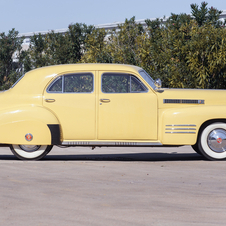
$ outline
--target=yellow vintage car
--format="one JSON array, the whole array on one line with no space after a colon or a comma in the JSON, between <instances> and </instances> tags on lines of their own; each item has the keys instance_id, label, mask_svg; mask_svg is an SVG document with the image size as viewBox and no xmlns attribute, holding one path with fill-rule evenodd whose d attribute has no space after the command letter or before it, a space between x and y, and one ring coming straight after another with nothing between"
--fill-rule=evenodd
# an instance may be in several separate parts
<instances>
[{"instance_id":1,"label":"yellow vintage car","mask_svg":"<svg viewBox=\"0 0 226 226\"><path fill-rule=\"evenodd\" d=\"M11 150L19 159L28 160L39 160L49 153L53 145L68 146L89 146L93 147L100 146L137 146L142 147L191 145L196 152L211 160L221 160L226 158L226 91L220 90L176 89L162 89L160 80L154 81L142 68L128 65L112 64L73 64L44 67L30 71L23 76L8 90L0 93L0 143L9 145Z\"/></svg>"}]
</instances>

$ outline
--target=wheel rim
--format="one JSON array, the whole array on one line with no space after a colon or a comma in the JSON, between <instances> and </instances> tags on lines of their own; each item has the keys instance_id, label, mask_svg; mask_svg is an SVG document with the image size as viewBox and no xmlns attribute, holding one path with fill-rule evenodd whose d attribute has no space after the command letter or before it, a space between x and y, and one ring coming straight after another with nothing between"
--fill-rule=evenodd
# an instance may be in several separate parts
<instances>
[{"instance_id":1,"label":"wheel rim","mask_svg":"<svg viewBox=\"0 0 226 226\"><path fill-rule=\"evenodd\" d=\"M19 146L23 151L28 152L33 152L38 150L41 146L39 145L19 145Z\"/></svg>"},{"instance_id":2,"label":"wheel rim","mask_svg":"<svg viewBox=\"0 0 226 226\"><path fill-rule=\"evenodd\" d=\"M226 130L222 129L213 129L209 134L207 138L208 145L211 150L217 153L222 153L226 151Z\"/></svg>"}]
</instances>

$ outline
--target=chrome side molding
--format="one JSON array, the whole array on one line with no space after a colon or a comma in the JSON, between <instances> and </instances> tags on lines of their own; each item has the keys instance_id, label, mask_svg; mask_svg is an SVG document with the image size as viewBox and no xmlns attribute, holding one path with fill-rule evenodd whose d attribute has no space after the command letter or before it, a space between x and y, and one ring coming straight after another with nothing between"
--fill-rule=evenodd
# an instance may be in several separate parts
<instances>
[{"instance_id":1,"label":"chrome side molding","mask_svg":"<svg viewBox=\"0 0 226 226\"><path fill-rule=\"evenodd\" d=\"M97 141L64 141L63 140L62 145L73 146L161 146L162 144L163 143L157 142L115 142Z\"/></svg>"},{"instance_id":2,"label":"chrome side molding","mask_svg":"<svg viewBox=\"0 0 226 226\"><path fill-rule=\"evenodd\" d=\"M192 124L178 124L176 125L166 125L165 132L167 134L196 134L196 125Z\"/></svg>"}]
</instances>

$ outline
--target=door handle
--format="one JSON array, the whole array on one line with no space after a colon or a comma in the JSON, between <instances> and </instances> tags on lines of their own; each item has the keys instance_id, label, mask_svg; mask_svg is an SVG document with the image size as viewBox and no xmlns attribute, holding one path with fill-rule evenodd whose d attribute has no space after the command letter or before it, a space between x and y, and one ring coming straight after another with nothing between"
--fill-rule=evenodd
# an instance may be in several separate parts
<instances>
[{"instance_id":1,"label":"door handle","mask_svg":"<svg viewBox=\"0 0 226 226\"><path fill-rule=\"evenodd\" d=\"M45 99L46 102L55 102L55 99Z\"/></svg>"},{"instance_id":2,"label":"door handle","mask_svg":"<svg viewBox=\"0 0 226 226\"><path fill-rule=\"evenodd\" d=\"M110 102L110 99L100 99L100 101L105 103Z\"/></svg>"}]
</instances>

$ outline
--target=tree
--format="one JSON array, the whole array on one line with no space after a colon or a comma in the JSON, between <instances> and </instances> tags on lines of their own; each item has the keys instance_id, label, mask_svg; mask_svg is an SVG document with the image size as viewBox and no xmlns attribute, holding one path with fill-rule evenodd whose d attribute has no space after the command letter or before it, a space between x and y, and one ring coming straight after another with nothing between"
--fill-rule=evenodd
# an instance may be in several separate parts
<instances>
[{"instance_id":1,"label":"tree","mask_svg":"<svg viewBox=\"0 0 226 226\"><path fill-rule=\"evenodd\" d=\"M18 76L21 67L26 71L39 67L58 64L77 63L116 63L137 65L145 69L154 79L161 78L165 87L194 88L225 88L226 84L226 39L226 31L224 26L226 22L219 21L219 17L222 12L212 7L208 8L208 3L202 2L200 7L195 4L191 4L191 9L192 15L182 14L173 14L167 19L146 20L146 28L136 22L134 17L126 19L124 23L119 25L117 29L111 31L107 31L78 23L69 25L68 30L65 34L50 32L45 35L38 34L31 37L31 44L28 51L21 51L21 44L24 39L17 39L18 32L13 29L8 35L0 34L0 85L3 87L9 87ZM12 62L12 55L17 52L17 62Z\"/></svg>"},{"instance_id":2,"label":"tree","mask_svg":"<svg viewBox=\"0 0 226 226\"><path fill-rule=\"evenodd\" d=\"M0 36L0 84L1 90L8 89L15 81L17 79L21 76L22 66L21 62L24 55L23 54L22 47L21 47L23 40L23 38L18 39L18 31L15 31L15 29L13 29L9 31L7 35L5 33L1 33ZM15 54L17 62L13 62L13 54Z\"/></svg>"},{"instance_id":3,"label":"tree","mask_svg":"<svg viewBox=\"0 0 226 226\"><path fill-rule=\"evenodd\" d=\"M85 54L82 56L81 61L83 63L112 63L112 57L110 53L108 52L107 47L108 43L107 33L105 30L106 29L93 29L92 33L88 34L86 40L85 39L86 50Z\"/></svg>"},{"instance_id":4,"label":"tree","mask_svg":"<svg viewBox=\"0 0 226 226\"><path fill-rule=\"evenodd\" d=\"M26 70L30 70L31 69L50 65L63 64L76 63L80 61L86 47L86 36L90 34L93 30L93 26L88 26L84 24L75 23L77 24L72 24L68 26L68 31L64 33L55 33L53 31L44 35L40 34L32 36L31 39L31 44L24 62Z\"/></svg>"},{"instance_id":5,"label":"tree","mask_svg":"<svg viewBox=\"0 0 226 226\"><path fill-rule=\"evenodd\" d=\"M219 20L219 16L221 15L222 11L220 11L212 7L208 9L207 7L208 3L206 2L202 2L200 8L199 7L197 4L191 4L191 11L192 15L195 19L197 22L199 26L203 26L204 24L211 23L211 24L216 26L217 27L221 26L224 23L220 21Z\"/></svg>"}]
</instances>

